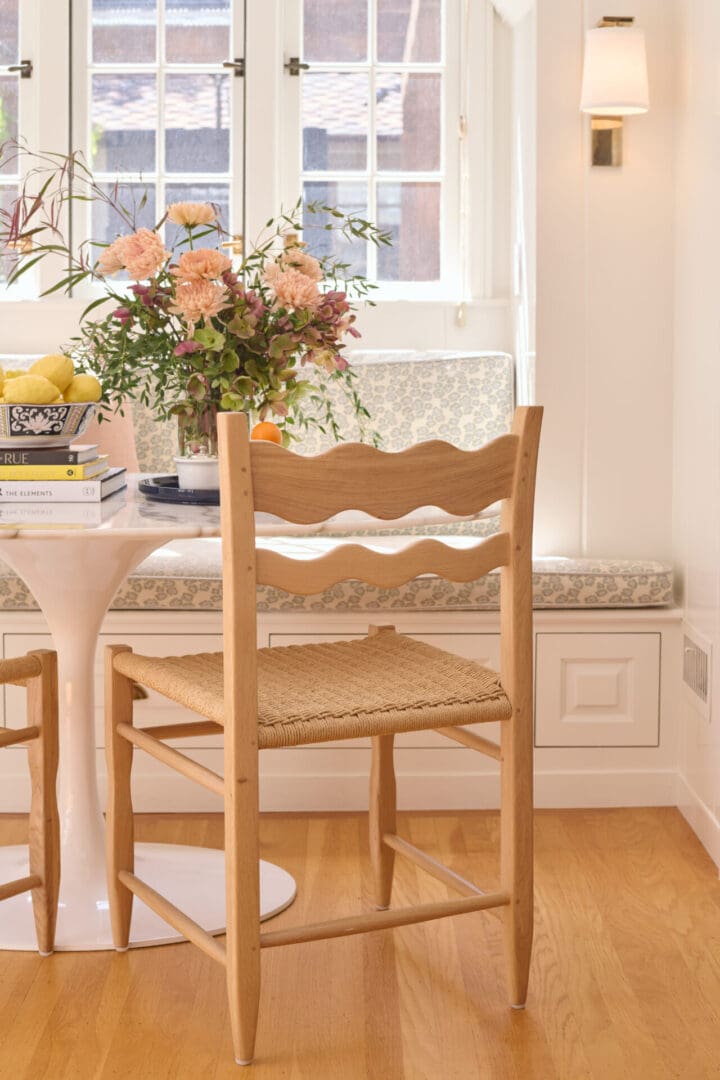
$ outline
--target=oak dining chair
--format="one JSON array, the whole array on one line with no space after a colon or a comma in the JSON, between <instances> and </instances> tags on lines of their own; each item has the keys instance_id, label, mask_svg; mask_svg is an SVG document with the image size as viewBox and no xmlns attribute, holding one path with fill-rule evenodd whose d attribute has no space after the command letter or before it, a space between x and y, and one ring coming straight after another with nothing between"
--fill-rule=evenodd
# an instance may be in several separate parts
<instances>
[{"instance_id":1,"label":"oak dining chair","mask_svg":"<svg viewBox=\"0 0 720 1080\"><path fill-rule=\"evenodd\" d=\"M222 653L160 658L137 655L125 646L110 646L106 652L109 889L114 942L118 949L127 948L134 895L225 967L236 1062L247 1065L253 1060L259 1002L261 949L393 927L489 908L499 908L504 925L510 1005L520 1008L525 1004L532 937L532 529L535 475L542 409L517 408L511 432L470 453L435 440L392 454L359 444L342 444L316 457L302 457L272 444L251 441L243 415L219 416L224 640ZM262 931L259 917L258 750L361 737L372 737L369 831L377 910L310 925ZM256 649L256 585L266 583L295 594L313 595L345 579L357 579L390 589L425 573L468 582L501 567L501 674L396 632L392 626L374 626L363 640ZM397 835L393 741L395 733L431 729L500 761L502 798L500 889L487 894ZM223 945L134 874L131 781L133 747L142 749L224 799L226 870L227 936ZM342 511L354 509L392 521L419 507L435 506L453 515L472 515L501 500L500 531L470 548L455 549L434 538L419 539L400 552L381 554L350 542L315 560L295 560L255 546L254 513L261 510L298 524L319 523ZM459 899L390 908L395 854L401 854L462 894ZM202 720L156 728L133 727L133 680L196 712ZM168 746L164 740L202 733L224 734L224 777ZM484 721L502 721L499 745L463 726Z\"/></svg>"},{"instance_id":2,"label":"oak dining chair","mask_svg":"<svg viewBox=\"0 0 720 1080\"><path fill-rule=\"evenodd\" d=\"M27 725L20 728L0 728L0 748L27 744L31 784L31 801L29 821L29 875L0 885L0 901L30 891L39 951L43 956L53 953L57 915L60 868L59 817L56 796L56 782L58 763L58 698L56 653L39 649L24 656L0 661L0 685L12 684L25 687L27 692Z\"/></svg>"}]
</instances>

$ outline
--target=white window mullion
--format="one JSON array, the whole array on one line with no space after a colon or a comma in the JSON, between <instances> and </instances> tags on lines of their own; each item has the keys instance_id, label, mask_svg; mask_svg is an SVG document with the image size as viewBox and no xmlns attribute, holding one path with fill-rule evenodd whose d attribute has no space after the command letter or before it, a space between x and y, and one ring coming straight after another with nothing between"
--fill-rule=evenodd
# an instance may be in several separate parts
<instances>
[{"instance_id":1,"label":"white window mullion","mask_svg":"<svg viewBox=\"0 0 720 1080\"><path fill-rule=\"evenodd\" d=\"M156 152L155 175L156 221L161 219L166 205L165 186L166 177L165 172L165 93L167 72L166 67L165 26L165 0L157 0L157 36L156 40L157 82Z\"/></svg>"},{"instance_id":2,"label":"white window mullion","mask_svg":"<svg viewBox=\"0 0 720 1080\"><path fill-rule=\"evenodd\" d=\"M377 94L376 87L376 74L378 58L377 35L377 0L370 0L368 16L368 41L369 77L368 144L367 177L368 219L372 222L377 222L377 142L376 119ZM370 281L376 281L378 274L378 252L375 244L367 243L367 276Z\"/></svg>"},{"instance_id":3,"label":"white window mullion","mask_svg":"<svg viewBox=\"0 0 720 1080\"><path fill-rule=\"evenodd\" d=\"M231 233L243 236L246 230L245 183L246 160L245 143L245 109L247 76L237 77L232 69L227 69L230 73L230 106L231 112L230 145L229 206L230 220L227 226ZM230 53L226 60L243 59L247 68L245 34L245 0L237 0L233 5L230 41Z\"/></svg>"}]
</instances>

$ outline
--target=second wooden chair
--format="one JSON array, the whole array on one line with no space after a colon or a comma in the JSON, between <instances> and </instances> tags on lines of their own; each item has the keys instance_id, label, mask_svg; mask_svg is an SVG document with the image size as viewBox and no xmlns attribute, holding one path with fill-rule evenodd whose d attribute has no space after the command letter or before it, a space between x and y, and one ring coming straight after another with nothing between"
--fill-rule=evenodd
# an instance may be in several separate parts
<instances>
[{"instance_id":1,"label":"second wooden chair","mask_svg":"<svg viewBox=\"0 0 720 1080\"><path fill-rule=\"evenodd\" d=\"M25 892L31 892L39 953L49 955L54 948L60 869L60 844L58 811L56 797L56 779L58 763L58 702L56 653L48 651L36 651L21 657L0 661L0 685L13 684L27 687L27 725L21 728L0 729L0 747L27 744L32 791L29 825L29 875L0 885L0 901Z\"/></svg>"}]
</instances>

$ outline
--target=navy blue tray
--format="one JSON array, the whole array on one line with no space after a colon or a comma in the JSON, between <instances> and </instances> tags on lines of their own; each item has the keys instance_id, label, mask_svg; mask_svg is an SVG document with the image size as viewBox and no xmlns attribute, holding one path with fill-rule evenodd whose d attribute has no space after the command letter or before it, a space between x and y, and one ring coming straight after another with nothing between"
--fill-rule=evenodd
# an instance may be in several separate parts
<instances>
[{"instance_id":1,"label":"navy blue tray","mask_svg":"<svg viewBox=\"0 0 720 1080\"><path fill-rule=\"evenodd\" d=\"M191 505L209 505L218 506L220 502L219 489L179 489L177 475L168 475L141 480L138 485L139 491L151 500L168 503Z\"/></svg>"}]
</instances>

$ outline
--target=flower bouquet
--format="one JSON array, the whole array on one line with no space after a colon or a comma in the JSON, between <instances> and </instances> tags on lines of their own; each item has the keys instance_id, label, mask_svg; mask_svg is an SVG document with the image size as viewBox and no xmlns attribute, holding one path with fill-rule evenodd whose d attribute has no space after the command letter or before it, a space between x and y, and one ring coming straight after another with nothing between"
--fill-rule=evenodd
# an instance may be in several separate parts
<instances>
[{"instance_id":1,"label":"flower bouquet","mask_svg":"<svg viewBox=\"0 0 720 1080\"><path fill-rule=\"evenodd\" d=\"M357 393L354 374L344 352L347 339L360 336L354 325L356 306L372 288L362 276L349 274L349 266L332 257L316 258L299 234L310 235L315 220L323 231L337 229L347 239L357 238L379 244L389 243L388 236L363 219L320 204L300 205L267 222L263 233L246 256L233 260L211 203L174 203L154 228L136 227L136 215L144 209L144 200L129 208L122 204L119 186L109 190L97 184L78 155L37 155L15 204L0 214L0 242L15 255L9 285L44 257L62 258L62 269L51 291L71 292L87 281L102 289L83 312L79 334L68 346L78 367L96 376L102 387L101 406L106 413L121 409L129 398L150 407L158 419L178 416L180 456L216 456L216 416L219 411L242 411L286 446L311 424L341 439L327 390L330 383L338 381L352 402L361 438L366 438L368 414ZM73 252L59 226L69 206L78 201L103 201L126 229L110 243L85 242ZM162 232L166 221L175 225L176 242L167 248ZM0 162L8 151L7 144L0 148Z\"/></svg>"}]
</instances>

